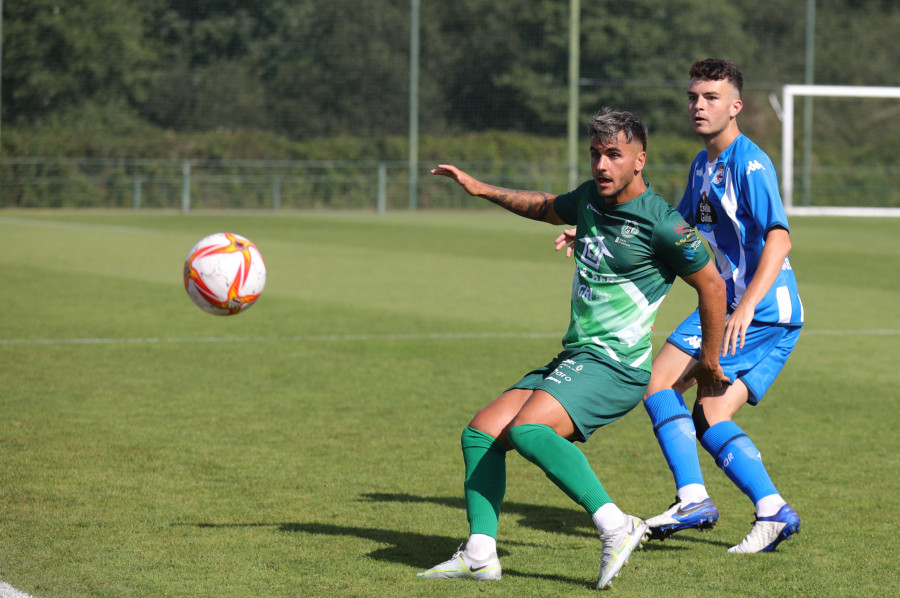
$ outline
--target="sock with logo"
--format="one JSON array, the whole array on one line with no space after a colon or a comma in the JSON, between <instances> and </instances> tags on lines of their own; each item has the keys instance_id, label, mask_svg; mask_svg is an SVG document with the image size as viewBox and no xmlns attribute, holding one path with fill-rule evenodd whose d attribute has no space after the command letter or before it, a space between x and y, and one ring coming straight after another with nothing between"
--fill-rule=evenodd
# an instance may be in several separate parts
<instances>
[{"instance_id":1,"label":"sock with logo","mask_svg":"<svg viewBox=\"0 0 900 598\"><path fill-rule=\"evenodd\" d=\"M704 481L699 461L695 428L692 417L680 393L671 389L665 389L649 396L644 402L644 406L649 416L660 447L675 480L676 488L703 486ZM684 501L690 498L678 495Z\"/></svg>"},{"instance_id":2,"label":"sock with logo","mask_svg":"<svg viewBox=\"0 0 900 598\"><path fill-rule=\"evenodd\" d=\"M762 461L760 453L751 440L738 425L731 421L724 421L711 426L701 438L701 444L713 457L716 463L739 489L747 495L755 505L763 498L778 493Z\"/></svg>"},{"instance_id":3,"label":"sock with logo","mask_svg":"<svg viewBox=\"0 0 900 598\"><path fill-rule=\"evenodd\" d=\"M573 443L559 435L550 426L533 424L523 424L512 427L509 431L508 438L510 443L522 456L542 469L548 478L591 515L606 504L612 502L584 455Z\"/></svg>"},{"instance_id":4,"label":"sock with logo","mask_svg":"<svg viewBox=\"0 0 900 598\"><path fill-rule=\"evenodd\" d=\"M488 434L467 426L462 433L461 442L465 466L465 474L464 489L467 515L471 534L482 534L496 538L501 505L506 490L506 454L508 450L503 444Z\"/></svg>"}]
</instances>

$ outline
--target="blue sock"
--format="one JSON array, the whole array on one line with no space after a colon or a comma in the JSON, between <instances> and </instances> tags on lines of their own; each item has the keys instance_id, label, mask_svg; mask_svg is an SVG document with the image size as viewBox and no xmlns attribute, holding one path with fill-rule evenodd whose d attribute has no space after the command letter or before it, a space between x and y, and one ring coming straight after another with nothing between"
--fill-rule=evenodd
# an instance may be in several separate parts
<instances>
[{"instance_id":1,"label":"blue sock","mask_svg":"<svg viewBox=\"0 0 900 598\"><path fill-rule=\"evenodd\" d=\"M676 489L691 484L704 484L696 443L696 433L691 415L681 395L673 389L666 389L653 394L644 401L644 407L648 413L663 454L675 479Z\"/></svg>"},{"instance_id":2,"label":"blue sock","mask_svg":"<svg viewBox=\"0 0 900 598\"><path fill-rule=\"evenodd\" d=\"M724 421L711 426L701 439L701 444L713 457L716 463L735 484L756 504L761 498L778 493L763 464L760 453L753 443L737 424L732 421Z\"/></svg>"}]
</instances>

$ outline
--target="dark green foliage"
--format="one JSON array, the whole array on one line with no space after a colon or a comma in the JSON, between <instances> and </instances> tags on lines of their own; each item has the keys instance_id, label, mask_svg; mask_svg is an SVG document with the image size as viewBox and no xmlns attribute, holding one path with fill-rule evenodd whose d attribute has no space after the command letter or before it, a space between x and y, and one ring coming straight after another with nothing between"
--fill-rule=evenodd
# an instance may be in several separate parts
<instances>
[{"instance_id":1,"label":"dark green foliage","mask_svg":"<svg viewBox=\"0 0 900 598\"><path fill-rule=\"evenodd\" d=\"M368 2L296 0L226 1L140 0L136 2L22 0L4 3L2 113L5 155L18 155L5 139L7 131L50 124L99 119L96 105L112 111L103 117L105 127L121 130L138 121L181 133L251 130L275 133L296 140L341 136L381 137L406 134L408 127L410 11L409 0L373 0ZM693 61L709 56L729 57L744 66L749 88L769 92L804 79L805 3L776 0L763 7L752 1L640 0L626 4L603 0L581 3L581 110L584 116L607 104L636 111L657 132L682 133L686 129L680 110L687 69ZM440 134L495 129L553 136L564 136L568 81L569 5L557 0L461 0L451 3L422 2L420 24L420 120L423 133ZM892 38L900 23L900 6L893 2L819 2L816 21L816 83L897 85L898 49ZM756 104L762 113L769 110L765 98Z\"/></svg>"},{"instance_id":2,"label":"dark green foliage","mask_svg":"<svg viewBox=\"0 0 900 598\"><path fill-rule=\"evenodd\" d=\"M218 1L140 0L135 2L24 0L4 3L1 163L4 186L0 206L130 206L136 177L144 177L147 205L172 206L179 202L181 161L294 160L354 161L356 172L337 183L339 167L329 167L316 182L282 180L286 206L372 206L376 163L393 163L387 193L397 207L406 202L408 173L410 5L408 0L329 0ZM494 182L564 191L568 153L565 146L568 94L569 4L555 0L460 0L453 3L422 2L420 19L419 156L423 171L434 161L453 161L498 177ZM639 0L626 4L600 0L581 4L580 121L605 105L632 110L648 123L651 133L649 164L654 185L673 201L680 194L685 168L699 147L683 115L687 70L694 60L717 55L735 60L743 67L746 79L741 128L778 162L782 127L774 106L783 84L804 82L806 3L775 0L763 8L748 0ZM898 100L860 101L816 98L811 164L816 205L898 205L894 141L900 133ZM900 23L900 4L889 2L817 2L815 37L815 83L896 86L900 46L892 42ZM269 172L241 172L222 166L214 176L251 176L242 185L219 180L206 186L210 206L267 206L275 183ZM112 159L114 163L31 165L24 171L16 160L35 156L84 160ZM468 204L423 184L422 205L447 207ZM797 160L803 147L801 105L795 111ZM163 160L141 171L122 166L124 160Z\"/></svg>"}]
</instances>

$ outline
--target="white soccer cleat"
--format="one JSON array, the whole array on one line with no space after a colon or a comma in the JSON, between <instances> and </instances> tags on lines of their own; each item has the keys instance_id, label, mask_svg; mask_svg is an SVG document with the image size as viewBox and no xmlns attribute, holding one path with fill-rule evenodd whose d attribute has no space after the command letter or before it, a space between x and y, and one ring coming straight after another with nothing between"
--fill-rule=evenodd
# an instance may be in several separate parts
<instances>
[{"instance_id":1,"label":"white soccer cleat","mask_svg":"<svg viewBox=\"0 0 900 598\"><path fill-rule=\"evenodd\" d=\"M641 546L646 540L649 533L649 528L646 522L634 516L626 515L626 524L608 533L601 533L602 548L601 563L597 585L598 590L607 589L629 559L633 551Z\"/></svg>"},{"instance_id":2,"label":"white soccer cleat","mask_svg":"<svg viewBox=\"0 0 900 598\"><path fill-rule=\"evenodd\" d=\"M757 553L774 551L779 543L790 538L800 531L801 519L789 504L785 504L775 515L767 517L757 517L750 532L741 543L728 549L728 553Z\"/></svg>"},{"instance_id":3,"label":"white soccer cleat","mask_svg":"<svg viewBox=\"0 0 900 598\"><path fill-rule=\"evenodd\" d=\"M492 553L489 557L481 561L473 559L461 545L452 558L426 571L416 574L421 578L462 578L480 580L501 580L501 565L496 553Z\"/></svg>"}]
</instances>

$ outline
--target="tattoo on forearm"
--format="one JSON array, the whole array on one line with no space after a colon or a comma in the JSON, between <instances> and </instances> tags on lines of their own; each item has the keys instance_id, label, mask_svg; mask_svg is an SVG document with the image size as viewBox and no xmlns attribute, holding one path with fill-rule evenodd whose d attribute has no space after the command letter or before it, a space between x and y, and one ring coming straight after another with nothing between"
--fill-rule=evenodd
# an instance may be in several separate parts
<instances>
[{"instance_id":1,"label":"tattoo on forearm","mask_svg":"<svg viewBox=\"0 0 900 598\"><path fill-rule=\"evenodd\" d=\"M540 221L544 220L553 197L547 193L535 191L519 191L499 188L495 188L484 197L494 203L514 213L524 217Z\"/></svg>"}]
</instances>

